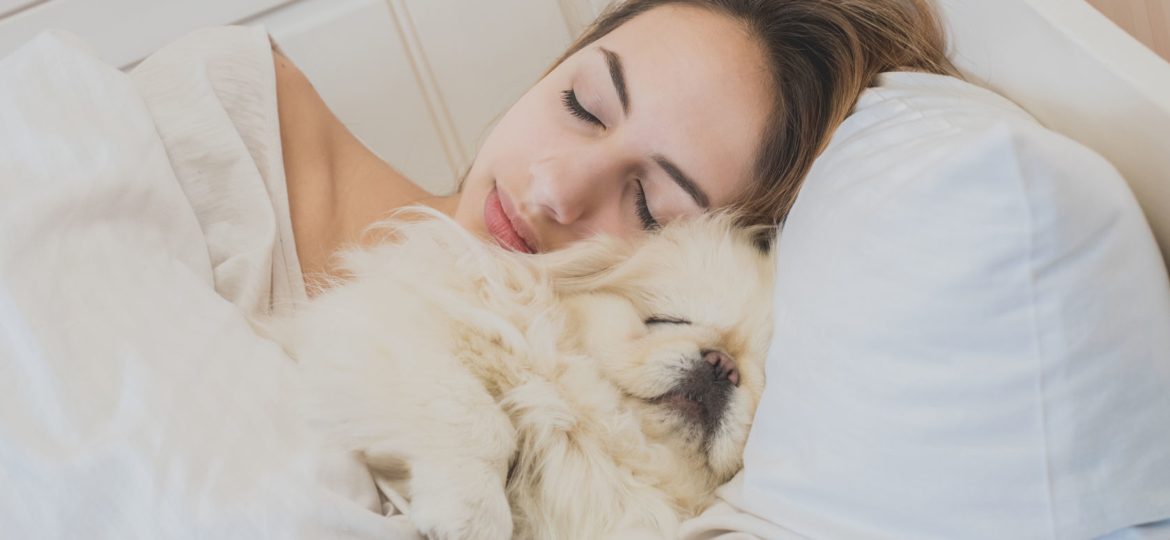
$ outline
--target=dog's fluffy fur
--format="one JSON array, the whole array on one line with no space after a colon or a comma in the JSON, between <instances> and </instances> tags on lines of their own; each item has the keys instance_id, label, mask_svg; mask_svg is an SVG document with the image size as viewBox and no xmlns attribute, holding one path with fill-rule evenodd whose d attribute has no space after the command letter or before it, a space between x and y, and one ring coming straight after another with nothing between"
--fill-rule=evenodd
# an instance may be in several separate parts
<instances>
[{"instance_id":1,"label":"dog's fluffy fur","mask_svg":"<svg viewBox=\"0 0 1170 540\"><path fill-rule=\"evenodd\" d=\"M669 225L659 233L628 242L599 237L544 256L517 255L483 243L447 219L432 214L429 219L386 223L387 242L341 255L350 278L297 309L293 317L264 324L267 332L299 362L308 416L330 439L359 454L370 467L404 478L411 501L410 519L431 539L582 539L672 537L680 521L709 505L713 490L739 470L750 423L764 385L764 359L771 332L772 265L751 239L752 232L733 228L729 215L715 215ZM715 350L735 361L732 374Z\"/></svg>"}]
</instances>

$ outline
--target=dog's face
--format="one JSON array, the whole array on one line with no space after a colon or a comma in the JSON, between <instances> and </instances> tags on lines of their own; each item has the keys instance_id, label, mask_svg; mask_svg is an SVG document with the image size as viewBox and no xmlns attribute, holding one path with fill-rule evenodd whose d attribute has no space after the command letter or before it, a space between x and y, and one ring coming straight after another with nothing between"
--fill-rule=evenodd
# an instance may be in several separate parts
<instances>
[{"instance_id":1,"label":"dog's face","mask_svg":"<svg viewBox=\"0 0 1170 540\"><path fill-rule=\"evenodd\" d=\"M716 483L728 480L742 465L742 453L749 427L764 386L764 361L771 335L773 265L770 257L754 245L746 232L731 229L729 218L716 216L673 225L608 261L614 265L574 282L568 303L583 351L598 361L603 375L628 396L640 412L646 435L675 447L687 462L703 465Z\"/></svg>"}]
</instances>

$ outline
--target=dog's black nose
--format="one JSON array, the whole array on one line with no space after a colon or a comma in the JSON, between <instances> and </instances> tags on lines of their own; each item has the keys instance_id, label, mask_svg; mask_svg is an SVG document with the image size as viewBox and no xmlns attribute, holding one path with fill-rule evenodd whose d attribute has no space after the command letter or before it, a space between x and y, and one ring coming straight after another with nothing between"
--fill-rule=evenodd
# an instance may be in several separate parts
<instances>
[{"instance_id":1,"label":"dog's black nose","mask_svg":"<svg viewBox=\"0 0 1170 540\"><path fill-rule=\"evenodd\" d=\"M718 351L705 351L702 358L713 367L714 373L717 380L724 378L737 387L739 383L739 374L737 364L727 355Z\"/></svg>"},{"instance_id":2,"label":"dog's black nose","mask_svg":"<svg viewBox=\"0 0 1170 540\"><path fill-rule=\"evenodd\" d=\"M696 358L693 366L686 370L676 386L659 400L687 416L702 427L707 436L712 435L721 423L735 391L740 381L740 373L734 360L727 354L717 351L701 351L701 360Z\"/></svg>"}]
</instances>

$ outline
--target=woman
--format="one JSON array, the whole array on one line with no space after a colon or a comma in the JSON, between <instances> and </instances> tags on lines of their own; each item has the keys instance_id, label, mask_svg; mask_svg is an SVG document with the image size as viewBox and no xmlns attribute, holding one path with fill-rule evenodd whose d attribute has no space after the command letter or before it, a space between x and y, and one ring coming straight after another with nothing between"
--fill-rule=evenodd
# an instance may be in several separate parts
<instances>
[{"instance_id":1,"label":"woman","mask_svg":"<svg viewBox=\"0 0 1170 540\"><path fill-rule=\"evenodd\" d=\"M280 131L296 251L310 288L332 272L328 255L344 244L360 241L364 230L391 210L413 204L426 204L453 216L462 226L519 252L549 251L593 234L630 235L652 230L672 218L732 205L745 211L748 222L773 224L782 221L808 169L862 91L879 72L906 69L945 73L944 40L926 0L629 0L605 12L504 116L481 148L458 193L440 198L427 193L366 149L330 112L302 74L286 58L276 55Z\"/></svg>"}]
</instances>

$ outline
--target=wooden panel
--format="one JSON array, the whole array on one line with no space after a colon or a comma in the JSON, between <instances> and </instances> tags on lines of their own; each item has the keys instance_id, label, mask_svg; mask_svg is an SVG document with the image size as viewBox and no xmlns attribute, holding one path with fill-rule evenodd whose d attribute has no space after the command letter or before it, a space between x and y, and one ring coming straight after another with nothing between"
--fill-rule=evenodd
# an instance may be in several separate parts
<instances>
[{"instance_id":1,"label":"wooden panel","mask_svg":"<svg viewBox=\"0 0 1170 540\"><path fill-rule=\"evenodd\" d=\"M95 48L108 63L120 67L134 64L158 48L198 28L228 24L275 7L289 0L202 0L197 2L186 0L52 0L21 11L0 21L0 56L6 55L42 31L49 28L61 28L77 34ZM0 0L10 3L14 0Z\"/></svg>"},{"instance_id":2,"label":"wooden panel","mask_svg":"<svg viewBox=\"0 0 1170 540\"><path fill-rule=\"evenodd\" d=\"M569 30L556 0L517 0L486 2L459 0L389 0L406 32L418 41L421 57L417 60L425 76L432 77L438 94L433 98L448 115L458 146L457 150L468 164L494 123L518 97L534 84L570 42Z\"/></svg>"},{"instance_id":3,"label":"wooden panel","mask_svg":"<svg viewBox=\"0 0 1170 540\"><path fill-rule=\"evenodd\" d=\"M1170 62L1170 0L1088 0L1090 4L1131 35Z\"/></svg>"},{"instance_id":4,"label":"wooden panel","mask_svg":"<svg viewBox=\"0 0 1170 540\"><path fill-rule=\"evenodd\" d=\"M285 53L306 75L339 119L373 151L408 177L433 193L449 193L455 187L456 168L447 155L435 129L435 122L420 88L416 73L397 33L388 6L381 0L312 0L301 2L245 22L264 24Z\"/></svg>"},{"instance_id":5,"label":"wooden panel","mask_svg":"<svg viewBox=\"0 0 1170 540\"><path fill-rule=\"evenodd\" d=\"M1165 59L1170 61L1170 0L1146 0L1146 9L1150 23L1154 50Z\"/></svg>"}]
</instances>

